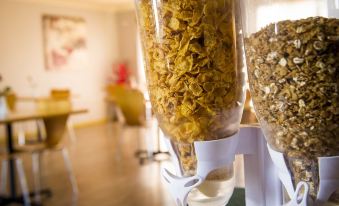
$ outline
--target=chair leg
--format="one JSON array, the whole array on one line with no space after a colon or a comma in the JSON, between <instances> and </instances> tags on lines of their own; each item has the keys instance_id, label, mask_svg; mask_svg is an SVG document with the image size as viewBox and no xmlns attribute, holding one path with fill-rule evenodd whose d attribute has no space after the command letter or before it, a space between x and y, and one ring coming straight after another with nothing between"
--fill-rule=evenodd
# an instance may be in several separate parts
<instances>
[{"instance_id":1,"label":"chair leg","mask_svg":"<svg viewBox=\"0 0 339 206\"><path fill-rule=\"evenodd\" d=\"M109 122L107 126L107 133L110 138L111 139L114 146L114 154L115 160L120 161L122 158L122 151L121 153L122 144L121 139L122 141L122 125L119 123Z\"/></svg>"},{"instance_id":2,"label":"chair leg","mask_svg":"<svg viewBox=\"0 0 339 206\"><path fill-rule=\"evenodd\" d=\"M34 197L36 202L39 203L41 203L41 196L40 192L41 190L41 183L40 164L40 160L41 154L39 153L33 153L32 156L32 165L33 175L34 183L35 197Z\"/></svg>"},{"instance_id":3,"label":"chair leg","mask_svg":"<svg viewBox=\"0 0 339 206\"><path fill-rule=\"evenodd\" d=\"M6 160L2 160L1 176L1 189L0 193L3 194L5 194L7 189L7 177L8 165L8 161Z\"/></svg>"},{"instance_id":4,"label":"chair leg","mask_svg":"<svg viewBox=\"0 0 339 206\"><path fill-rule=\"evenodd\" d=\"M64 160L64 161L67 171L71 183L74 196L77 197L78 193L78 188L76 179L74 175L71 163L69 156L68 150L65 148L62 149L62 153Z\"/></svg>"},{"instance_id":5,"label":"chair leg","mask_svg":"<svg viewBox=\"0 0 339 206\"><path fill-rule=\"evenodd\" d=\"M136 145L137 149L135 153L135 156L138 157L142 154L147 153L145 149L144 151L142 148L141 142L141 139L140 139L142 135L139 135L142 133L139 131L142 131L138 129L137 132L138 134L136 136Z\"/></svg>"},{"instance_id":6,"label":"chair leg","mask_svg":"<svg viewBox=\"0 0 339 206\"><path fill-rule=\"evenodd\" d=\"M31 205L30 202L29 192L27 184L26 177L25 175L23 166L22 161L21 159L16 159L16 165L19 178L19 181L21 188L24 200L24 204L25 206L29 206Z\"/></svg>"},{"instance_id":7,"label":"chair leg","mask_svg":"<svg viewBox=\"0 0 339 206\"><path fill-rule=\"evenodd\" d=\"M67 124L67 132L70 139L72 143L75 143L77 138L76 139L76 134L74 130L73 124L70 119L69 121L68 119Z\"/></svg>"},{"instance_id":8,"label":"chair leg","mask_svg":"<svg viewBox=\"0 0 339 206\"><path fill-rule=\"evenodd\" d=\"M38 140L39 142L43 141L46 137L45 125L44 124L43 120L37 120L36 124L37 126L37 134Z\"/></svg>"},{"instance_id":9,"label":"chair leg","mask_svg":"<svg viewBox=\"0 0 339 206\"><path fill-rule=\"evenodd\" d=\"M21 145L25 145L26 141L26 138L24 130L20 127L19 131L18 132L18 144Z\"/></svg>"}]
</instances>

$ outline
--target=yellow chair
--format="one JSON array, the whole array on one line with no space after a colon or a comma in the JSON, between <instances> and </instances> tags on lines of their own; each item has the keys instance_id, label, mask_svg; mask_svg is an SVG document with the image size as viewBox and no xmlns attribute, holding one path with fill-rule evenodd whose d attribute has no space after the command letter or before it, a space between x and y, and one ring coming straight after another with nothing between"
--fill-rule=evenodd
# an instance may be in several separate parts
<instances>
[{"instance_id":1,"label":"yellow chair","mask_svg":"<svg viewBox=\"0 0 339 206\"><path fill-rule=\"evenodd\" d=\"M50 95L53 99L58 100L70 100L71 96L71 93L69 89L53 89L50 91Z\"/></svg>"},{"instance_id":2,"label":"yellow chair","mask_svg":"<svg viewBox=\"0 0 339 206\"><path fill-rule=\"evenodd\" d=\"M145 101L143 95L139 90L135 89L128 88L124 86L120 85L109 85L106 90L108 95L107 97L109 101L114 103L119 107L123 114L125 119L125 123L130 126L144 126L145 124Z\"/></svg>"},{"instance_id":3,"label":"yellow chair","mask_svg":"<svg viewBox=\"0 0 339 206\"><path fill-rule=\"evenodd\" d=\"M36 101L37 106L37 110L42 111L51 111L70 110L72 107L71 98L71 94L69 90L67 89L52 89L50 92L50 93L49 97L43 98L37 98Z\"/></svg>"},{"instance_id":4,"label":"yellow chair","mask_svg":"<svg viewBox=\"0 0 339 206\"><path fill-rule=\"evenodd\" d=\"M144 97L142 93L139 90L126 87L122 85L110 85L106 87L107 95L107 99L110 104L113 108L115 112L118 117L118 121L123 123L123 125L132 126L142 127L146 126L146 107ZM141 145L139 138L135 141L137 141L138 147L134 155L139 158L140 164L142 164L145 159L149 159L152 154L145 150L140 149ZM119 114L122 113L122 115Z\"/></svg>"},{"instance_id":5,"label":"yellow chair","mask_svg":"<svg viewBox=\"0 0 339 206\"><path fill-rule=\"evenodd\" d=\"M37 99L37 109L41 111L59 111L70 110L72 107L71 95L71 91L68 89L51 89L49 97ZM68 120L66 125L67 133L72 143L76 142L76 133L75 133L73 124L71 120Z\"/></svg>"},{"instance_id":6,"label":"yellow chair","mask_svg":"<svg viewBox=\"0 0 339 206\"><path fill-rule=\"evenodd\" d=\"M130 88L120 85L110 85L106 87L107 95L107 100L117 107L116 112L118 114L120 110L123 115L124 123L128 126L150 127L152 119L152 114L151 109L150 102L146 102L143 95L139 90ZM169 154L168 152L164 152L160 150L159 134L160 131L158 127L158 132L157 136L158 140L157 150L154 149L153 145L148 144L148 150L144 150L140 149L140 143L139 137L137 140L138 146L135 156L139 159L139 163L142 164L147 160L157 161L161 161L162 158L160 160L157 158L159 154L160 157L164 155L168 156ZM119 113L117 116L119 117Z\"/></svg>"},{"instance_id":7,"label":"yellow chair","mask_svg":"<svg viewBox=\"0 0 339 206\"><path fill-rule=\"evenodd\" d=\"M17 155L12 154L14 155L2 154L1 152L0 156L1 164L1 169L0 190L0 194L6 194L8 189L7 184L8 178L7 173L9 165L9 161L13 161L15 163L14 165L16 169L15 170L17 173L23 198L23 202L25 206L30 206L31 204L30 196L27 182L24 168L22 158Z\"/></svg>"},{"instance_id":8,"label":"yellow chair","mask_svg":"<svg viewBox=\"0 0 339 206\"><path fill-rule=\"evenodd\" d=\"M7 106L10 111L15 111L16 108L17 98L16 94L13 92L9 92L11 93L6 94L6 102Z\"/></svg>"},{"instance_id":9,"label":"yellow chair","mask_svg":"<svg viewBox=\"0 0 339 206\"><path fill-rule=\"evenodd\" d=\"M75 133L72 126L68 120L68 115L63 115L51 118L46 118L37 122L38 128L38 141L36 141L16 147L16 153L28 153L32 155L32 168L34 176L35 194L36 194L35 198L36 202L41 203L41 198L40 194L41 190L41 186L40 163L41 155L47 151L61 152L62 153L65 164L72 187L74 195L77 196L78 190L76 179L73 173L71 163L67 149L62 142L63 136L67 129L67 131L71 140L75 141ZM71 94L69 90L52 89L50 92L50 96L46 98L37 98L36 101L38 111L51 111L70 110L72 105L70 100ZM45 133L45 136L40 134Z\"/></svg>"},{"instance_id":10,"label":"yellow chair","mask_svg":"<svg viewBox=\"0 0 339 206\"><path fill-rule=\"evenodd\" d=\"M8 163L9 159L11 159L15 162L16 170L18 174L20 186L23 193L24 200L24 204L26 205L30 205L31 200L30 202L29 191L27 185L26 177L21 157L14 155L8 156L8 154L4 152L0 151L0 158L2 163L1 166L1 181L0 192L1 194L5 194L7 189L7 177ZM6 94L5 98L7 107L8 108L10 112L12 112L16 110L17 98L16 94L14 92L10 91L10 92Z\"/></svg>"},{"instance_id":11,"label":"yellow chair","mask_svg":"<svg viewBox=\"0 0 339 206\"><path fill-rule=\"evenodd\" d=\"M40 197L41 189L41 185L40 162L41 156L45 151L52 152L50 151L58 152L62 153L66 169L72 186L73 193L77 198L78 193L78 189L76 179L73 173L71 162L69 156L68 150L67 149L62 142L67 123L68 115L63 115L55 117L47 118L43 119L44 124L46 133L46 138L38 143L19 146L15 147L16 153L28 153L32 155L32 168L34 176L35 194L35 201L40 204L41 200L41 195Z\"/></svg>"}]
</instances>

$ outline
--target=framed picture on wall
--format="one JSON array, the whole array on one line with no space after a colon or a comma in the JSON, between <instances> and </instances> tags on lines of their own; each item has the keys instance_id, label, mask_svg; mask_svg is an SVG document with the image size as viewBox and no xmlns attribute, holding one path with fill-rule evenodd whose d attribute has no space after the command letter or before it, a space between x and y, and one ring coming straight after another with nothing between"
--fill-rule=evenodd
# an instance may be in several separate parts
<instances>
[{"instance_id":1,"label":"framed picture on wall","mask_svg":"<svg viewBox=\"0 0 339 206\"><path fill-rule=\"evenodd\" d=\"M84 19L80 17L72 17L52 15L43 15L42 18L43 30L44 46L45 68L48 70L54 70L75 69L83 67L87 59L87 34L86 23Z\"/></svg>"}]
</instances>

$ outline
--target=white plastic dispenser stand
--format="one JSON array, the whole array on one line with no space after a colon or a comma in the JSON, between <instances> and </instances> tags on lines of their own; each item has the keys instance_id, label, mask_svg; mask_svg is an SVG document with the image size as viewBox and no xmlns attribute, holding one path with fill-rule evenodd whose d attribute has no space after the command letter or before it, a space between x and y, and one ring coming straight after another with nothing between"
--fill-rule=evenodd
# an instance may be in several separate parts
<instances>
[{"instance_id":1,"label":"white plastic dispenser stand","mask_svg":"<svg viewBox=\"0 0 339 206\"><path fill-rule=\"evenodd\" d=\"M246 206L281 206L283 202L282 190L282 186L277 173L274 165L270 157L267 147L267 143L263 134L260 127L253 126L249 125L250 126L241 126L240 130L239 139L239 143L237 149L237 154L242 154L244 161L245 190L245 195Z\"/></svg>"},{"instance_id":2,"label":"white plastic dispenser stand","mask_svg":"<svg viewBox=\"0 0 339 206\"><path fill-rule=\"evenodd\" d=\"M200 185L211 171L227 166L233 163L238 142L239 138L239 133L237 133L230 137L224 139L209 141L198 141L194 142L195 153L197 160L197 168L196 175L189 177L183 177L182 172L179 165L179 158L177 153L173 147L173 145L170 140L166 139L166 144L167 144L175 165L177 175L172 173L167 169L163 168L162 172L162 176L172 196L175 200L178 206L187 206L187 198L190 191L194 188Z\"/></svg>"},{"instance_id":3,"label":"white plastic dispenser stand","mask_svg":"<svg viewBox=\"0 0 339 206\"><path fill-rule=\"evenodd\" d=\"M328 10L328 15L333 18L339 18L339 0L327 0Z\"/></svg>"},{"instance_id":4,"label":"white plastic dispenser stand","mask_svg":"<svg viewBox=\"0 0 339 206\"><path fill-rule=\"evenodd\" d=\"M320 181L317 197L316 204L321 204L327 201L332 193L339 189L339 156L334 156L332 157L322 157L318 158L319 160L319 183Z\"/></svg>"},{"instance_id":5,"label":"white plastic dispenser stand","mask_svg":"<svg viewBox=\"0 0 339 206\"><path fill-rule=\"evenodd\" d=\"M242 127L238 133L225 139L209 141L199 141L194 143L197 160L197 171L195 176L189 177L184 177L180 168L178 155L169 139L165 137L165 141L169 149L175 169L175 174L171 173L168 169L163 168L162 175L165 183L178 206L187 206L187 196L192 189L198 186L203 182L210 171L232 164L236 154L244 154L246 206L267 206L282 205L282 199L281 184L277 175L273 164L270 158L267 150L266 143L260 128L256 127Z\"/></svg>"},{"instance_id":6,"label":"white plastic dispenser stand","mask_svg":"<svg viewBox=\"0 0 339 206\"><path fill-rule=\"evenodd\" d=\"M234 160L235 154L242 154L244 158L245 194L246 206L309 206L318 205L327 201L330 195L339 188L339 157L323 157L319 158L319 168L320 184L317 199L315 203L311 202L308 193L309 187L307 183L303 182L299 182L295 190L293 186L291 175L288 169L282 153L275 151L269 147L261 130L259 127L243 126L238 133L231 137L225 139L210 141L203 141L194 143L197 160L197 172L195 176L189 177L184 177L179 164L179 158L170 140L165 137L165 141L169 149L175 168L175 175L167 169L163 168L162 173L163 178L173 198L175 199L178 206L187 206L187 197L190 191L202 183L210 171L231 164ZM288 194L291 198L290 202L283 204L282 182ZM297 196L302 188L305 191L302 197Z\"/></svg>"},{"instance_id":7,"label":"white plastic dispenser stand","mask_svg":"<svg viewBox=\"0 0 339 206\"><path fill-rule=\"evenodd\" d=\"M267 144L268 149L271 157L277 170L278 175L286 190L291 200L283 206L313 206L322 205L328 201L331 194L333 194L339 187L339 156L327 157L322 157L318 158L319 164L319 187L317 197L314 203L309 196L308 198L309 185L305 182L302 181L298 183L295 191L292 182L292 177L287 167L284 157L283 153L278 152L274 150ZM302 197L298 197L298 193L299 195L302 188L304 191Z\"/></svg>"}]
</instances>

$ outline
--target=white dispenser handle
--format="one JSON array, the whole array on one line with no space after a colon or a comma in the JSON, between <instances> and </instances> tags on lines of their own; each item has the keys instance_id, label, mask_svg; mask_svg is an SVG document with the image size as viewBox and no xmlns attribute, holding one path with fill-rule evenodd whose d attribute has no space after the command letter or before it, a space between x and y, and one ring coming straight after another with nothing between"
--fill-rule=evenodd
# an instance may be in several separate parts
<instances>
[{"instance_id":1,"label":"white dispenser handle","mask_svg":"<svg viewBox=\"0 0 339 206\"><path fill-rule=\"evenodd\" d=\"M188 195L191 190L199 185L203 182L203 178L197 175L190 177L179 177L174 175L165 168L162 168L162 172L161 173L165 183L171 194L174 199L175 197L175 201L177 205L178 206L186 206L187 204L187 199Z\"/></svg>"},{"instance_id":2,"label":"white dispenser handle","mask_svg":"<svg viewBox=\"0 0 339 206\"><path fill-rule=\"evenodd\" d=\"M283 153L278 152L274 150L267 145L269 152L273 162L277 169L278 174L281 181L285 187L288 193L292 200L284 206L298 206L317 205L321 205L328 201L329 197L339 188L339 156L323 157L319 157L319 189L317 194L317 198L313 204L308 196L309 187L307 183L303 182L299 182L295 191L294 190L292 181L292 177L287 167L284 157ZM307 192L305 192L303 198L306 199L300 202L298 195L300 190L303 186Z\"/></svg>"},{"instance_id":3,"label":"white dispenser handle","mask_svg":"<svg viewBox=\"0 0 339 206\"><path fill-rule=\"evenodd\" d=\"M292 198L291 201L284 205L282 206L308 206L312 205L309 198L308 199L309 191L309 186L306 182L300 181L302 182L299 182L294 193ZM300 197L299 195L302 191L300 190L304 189L303 191L303 195Z\"/></svg>"},{"instance_id":4,"label":"white dispenser handle","mask_svg":"<svg viewBox=\"0 0 339 206\"><path fill-rule=\"evenodd\" d=\"M274 150L267 144L267 147L272 160L277 170L278 175L281 181L285 187L287 192L290 197L293 197L294 193L294 188L292 180L292 177L288 168L285 161L283 153L278 152Z\"/></svg>"}]
</instances>

